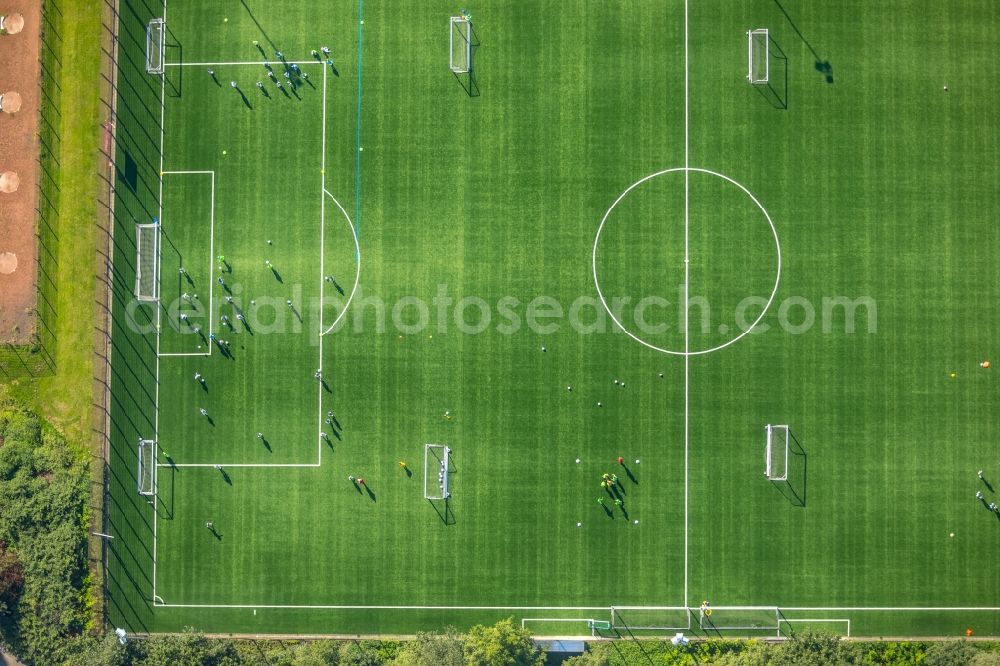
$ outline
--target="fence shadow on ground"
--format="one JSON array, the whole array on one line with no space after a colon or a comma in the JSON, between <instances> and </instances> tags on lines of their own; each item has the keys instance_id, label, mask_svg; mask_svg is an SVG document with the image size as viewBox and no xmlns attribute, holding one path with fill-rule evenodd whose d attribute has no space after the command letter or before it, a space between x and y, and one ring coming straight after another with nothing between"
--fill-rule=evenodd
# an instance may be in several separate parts
<instances>
[{"instance_id":1,"label":"fence shadow on ground","mask_svg":"<svg viewBox=\"0 0 1000 666\"><path fill-rule=\"evenodd\" d=\"M779 0L774 0L775 4L787 20L789 24L803 43L813 55L815 63L815 69L824 76L825 81L829 84L834 84L833 68L830 62L822 57L820 55L806 39Z\"/></svg>"}]
</instances>

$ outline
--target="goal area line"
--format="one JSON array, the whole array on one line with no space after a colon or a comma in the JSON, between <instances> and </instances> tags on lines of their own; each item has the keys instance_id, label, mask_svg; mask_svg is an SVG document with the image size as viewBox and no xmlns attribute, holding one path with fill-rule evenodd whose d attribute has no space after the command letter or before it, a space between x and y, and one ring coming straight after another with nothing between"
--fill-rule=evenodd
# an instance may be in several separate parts
<instances>
[{"instance_id":1,"label":"goal area line","mask_svg":"<svg viewBox=\"0 0 1000 666\"><path fill-rule=\"evenodd\" d=\"M262 60L256 61L229 61L207 62L168 62L164 63L164 67L189 67L193 66L202 67L227 66L262 66L272 61ZM325 62L314 59L310 60L298 61L287 60L282 62L292 65L325 65Z\"/></svg>"}]
</instances>

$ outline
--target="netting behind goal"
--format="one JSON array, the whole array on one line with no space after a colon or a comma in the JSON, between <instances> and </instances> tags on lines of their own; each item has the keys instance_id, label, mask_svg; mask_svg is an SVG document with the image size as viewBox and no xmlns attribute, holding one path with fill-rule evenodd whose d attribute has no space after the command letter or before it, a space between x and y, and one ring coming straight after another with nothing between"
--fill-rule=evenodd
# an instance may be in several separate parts
<instances>
[{"instance_id":1,"label":"netting behind goal","mask_svg":"<svg viewBox=\"0 0 1000 666\"><path fill-rule=\"evenodd\" d=\"M769 80L769 56L768 52L769 42L769 36L768 29L756 29L748 32L748 81L753 84L766 84Z\"/></svg>"},{"instance_id":2,"label":"netting behind goal","mask_svg":"<svg viewBox=\"0 0 1000 666\"><path fill-rule=\"evenodd\" d=\"M149 74L162 74L164 69L165 22L163 18L156 18L151 20L147 26L146 53L146 69Z\"/></svg>"},{"instance_id":3,"label":"netting behind goal","mask_svg":"<svg viewBox=\"0 0 1000 666\"><path fill-rule=\"evenodd\" d=\"M775 425L767 424L766 429L765 476L771 481L783 481L788 479L789 446L790 438L788 425Z\"/></svg>"},{"instance_id":4,"label":"netting behind goal","mask_svg":"<svg viewBox=\"0 0 1000 666\"><path fill-rule=\"evenodd\" d=\"M465 16L452 16L450 20L450 36L449 40L450 52L450 68L455 74L467 73L471 70L472 50L471 22Z\"/></svg>"},{"instance_id":5,"label":"netting behind goal","mask_svg":"<svg viewBox=\"0 0 1000 666\"><path fill-rule=\"evenodd\" d=\"M444 500L450 497L449 483L450 463L450 457L451 449L445 445L435 444L425 444L424 469L424 495L427 500Z\"/></svg>"},{"instance_id":6,"label":"netting behind goal","mask_svg":"<svg viewBox=\"0 0 1000 666\"><path fill-rule=\"evenodd\" d=\"M749 634L778 632L779 626L780 613L777 607L761 606L721 607L714 606L698 609L700 629L706 630L744 632Z\"/></svg>"},{"instance_id":7,"label":"netting behind goal","mask_svg":"<svg viewBox=\"0 0 1000 666\"><path fill-rule=\"evenodd\" d=\"M611 609L612 626L623 631L636 632L665 632L688 631L691 627L691 615L689 609L684 607L616 606Z\"/></svg>"},{"instance_id":8,"label":"netting behind goal","mask_svg":"<svg viewBox=\"0 0 1000 666\"><path fill-rule=\"evenodd\" d=\"M137 487L139 495L150 496L154 496L156 492L156 445L154 440L140 440L138 447L138 456Z\"/></svg>"},{"instance_id":9,"label":"netting behind goal","mask_svg":"<svg viewBox=\"0 0 1000 666\"><path fill-rule=\"evenodd\" d=\"M138 301L159 301L159 252L160 228L158 224L136 224L136 257L135 272L136 278L135 295Z\"/></svg>"}]
</instances>

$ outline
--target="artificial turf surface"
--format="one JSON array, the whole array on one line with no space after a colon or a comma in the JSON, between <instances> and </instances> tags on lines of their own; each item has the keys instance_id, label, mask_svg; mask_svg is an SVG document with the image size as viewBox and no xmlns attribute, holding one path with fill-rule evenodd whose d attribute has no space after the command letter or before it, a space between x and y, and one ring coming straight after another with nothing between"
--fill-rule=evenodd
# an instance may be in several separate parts
<instances>
[{"instance_id":1,"label":"artificial turf surface","mask_svg":"<svg viewBox=\"0 0 1000 666\"><path fill-rule=\"evenodd\" d=\"M997 479L993 372L977 365L991 354L997 319L996 140L989 134L991 34L1000 10L984 2L876 4L782 2L483 3L473 7L475 80L447 70L447 18L458 9L444 2L338 3L323 12L313 3L168 3L167 72L162 80L144 72L145 25L163 6L123 0L120 46L115 308L108 604L111 622L139 631L201 630L252 633L396 633L500 618L608 618L610 606L780 606L786 619L850 619L854 635L997 633L1000 576L989 560L1000 544L1000 520L975 501L978 468ZM134 222L162 217L162 310L134 305ZM766 423L789 423L798 445L787 484L772 485L762 475ZM713 353L687 357L660 353L617 331L597 300L594 274L630 332L662 349L700 351L726 344L761 313L777 278L779 242L782 277L757 331ZM444 443L454 450L449 503L423 499L423 444ZM156 436L160 449L157 499L153 508L135 493L136 441ZM745 80L749 27L770 28L772 85L753 88ZM310 76L286 96L258 62L269 59L288 93L276 49ZM621 611L618 626L674 626L674 612ZM867 299L849 333L834 298ZM598 485L604 472L619 474L624 508ZM586 633L583 623L533 623L539 633ZM677 170L649 179L608 210L631 185L653 173L687 166L723 174ZM334 67L306 62L321 45L332 46ZM635 305L650 296L645 321L664 325L640 332ZM718 626L760 618L719 609ZM229 340L229 356L191 328ZM187 291L212 312L207 317L180 296ZM813 625L844 633L845 622Z\"/></svg>"}]
</instances>

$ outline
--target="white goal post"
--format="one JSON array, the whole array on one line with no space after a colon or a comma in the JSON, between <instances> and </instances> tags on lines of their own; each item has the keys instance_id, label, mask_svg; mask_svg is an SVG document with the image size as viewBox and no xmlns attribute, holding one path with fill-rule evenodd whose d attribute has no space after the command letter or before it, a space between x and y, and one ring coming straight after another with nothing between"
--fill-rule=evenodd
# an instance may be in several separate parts
<instances>
[{"instance_id":1,"label":"white goal post","mask_svg":"<svg viewBox=\"0 0 1000 666\"><path fill-rule=\"evenodd\" d=\"M138 301L159 301L160 231L158 221L150 224L136 224L136 233L135 296Z\"/></svg>"},{"instance_id":2,"label":"white goal post","mask_svg":"<svg viewBox=\"0 0 1000 666\"><path fill-rule=\"evenodd\" d=\"M750 83L756 85L768 84L769 78L769 32L765 27L748 31L748 71L747 78Z\"/></svg>"},{"instance_id":3,"label":"white goal post","mask_svg":"<svg viewBox=\"0 0 1000 666\"><path fill-rule=\"evenodd\" d=\"M775 425L767 424L766 429L765 476L771 481L786 481L788 476L788 465L790 441L789 425Z\"/></svg>"},{"instance_id":4,"label":"white goal post","mask_svg":"<svg viewBox=\"0 0 1000 666\"><path fill-rule=\"evenodd\" d=\"M429 500L447 500L450 496L449 484L450 462L451 449L447 446L439 444L425 444L424 467L424 497Z\"/></svg>"},{"instance_id":5,"label":"white goal post","mask_svg":"<svg viewBox=\"0 0 1000 666\"><path fill-rule=\"evenodd\" d=\"M165 23L164 18L153 18L147 26L146 35L146 71L150 74L163 74L164 70Z\"/></svg>"},{"instance_id":6,"label":"white goal post","mask_svg":"<svg viewBox=\"0 0 1000 666\"><path fill-rule=\"evenodd\" d=\"M451 16L449 22L449 28L450 32L449 39L450 56L449 61L451 71L457 74L467 73L471 71L472 65L472 28L470 19L465 16Z\"/></svg>"},{"instance_id":7,"label":"white goal post","mask_svg":"<svg viewBox=\"0 0 1000 666\"><path fill-rule=\"evenodd\" d=\"M144 440L139 440L138 451L137 490L140 495L151 497L156 495L156 442L153 440Z\"/></svg>"}]
</instances>

